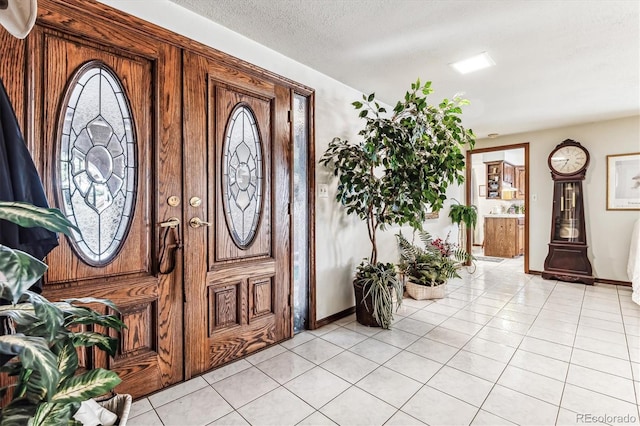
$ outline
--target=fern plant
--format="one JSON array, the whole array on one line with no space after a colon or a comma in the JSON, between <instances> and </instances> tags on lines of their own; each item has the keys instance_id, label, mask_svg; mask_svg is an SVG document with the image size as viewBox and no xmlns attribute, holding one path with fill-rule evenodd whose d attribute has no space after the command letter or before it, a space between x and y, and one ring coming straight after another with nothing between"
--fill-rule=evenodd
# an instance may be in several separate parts
<instances>
[{"instance_id":1,"label":"fern plant","mask_svg":"<svg viewBox=\"0 0 640 426\"><path fill-rule=\"evenodd\" d=\"M47 268L45 264L26 253L0 245L0 320L6 328L0 336L0 374L15 377L14 383L0 388L0 398L12 389L11 401L0 410L0 425L67 425L80 424L72 418L82 401L102 395L110 391L122 381L115 372L99 368L78 373L79 362L76 348L94 346L114 356L117 349L117 339L108 335L109 328L120 332L125 324L114 314L101 314L87 305L102 305L117 312L116 306L108 300L91 298L73 299L53 303L42 296L27 289L43 275ZM39 226L57 232L69 233L71 228L79 232L57 209L43 209L26 203L0 202L0 218L25 227ZM11 381L5 377L3 383Z\"/></svg>"},{"instance_id":2,"label":"fern plant","mask_svg":"<svg viewBox=\"0 0 640 426\"><path fill-rule=\"evenodd\" d=\"M415 284L427 286L436 286L445 284L448 279L461 277L457 272L463 264L473 260L473 256L458 247L448 242L448 235L445 240L435 239L428 232L421 230L416 230L423 246L417 245L407 240L402 233L396 234L400 256L399 267L400 272L408 279Z\"/></svg>"}]
</instances>

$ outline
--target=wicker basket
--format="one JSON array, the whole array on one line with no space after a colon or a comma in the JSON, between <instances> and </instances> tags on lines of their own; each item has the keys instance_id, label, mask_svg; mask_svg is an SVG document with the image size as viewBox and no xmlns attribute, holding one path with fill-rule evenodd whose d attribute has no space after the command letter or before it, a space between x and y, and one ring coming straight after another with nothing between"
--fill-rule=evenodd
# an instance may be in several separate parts
<instances>
[{"instance_id":1,"label":"wicker basket","mask_svg":"<svg viewBox=\"0 0 640 426\"><path fill-rule=\"evenodd\" d=\"M131 395L127 394L117 394L113 396L106 399L98 400L97 401L101 406L110 411L114 413L118 416L118 421L114 424L121 426L126 426L131 407L132 401Z\"/></svg>"},{"instance_id":2,"label":"wicker basket","mask_svg":"<svg viewBox=\"0 0 640 426\"><path fill-rule=\"evenodd\" d=\"M406 291L409 296L417 300L435 299L439 299L445 297L446 293L446 283L436 286L427 286L419 285L407 280L405 284Z\"/></svg>"}]
</instances>

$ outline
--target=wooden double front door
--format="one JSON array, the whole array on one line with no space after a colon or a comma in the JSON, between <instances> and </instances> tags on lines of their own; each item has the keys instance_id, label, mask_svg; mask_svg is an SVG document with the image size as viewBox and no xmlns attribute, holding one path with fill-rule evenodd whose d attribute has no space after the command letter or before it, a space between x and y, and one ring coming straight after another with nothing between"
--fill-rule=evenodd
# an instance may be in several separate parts
<instances>
[{"instance_id":1,"label":"wooden double front door","mask_svg":"<svg viewBox=\"0 0 640 426\"><path fill-rule=\"evenodd\" d=\"M187 198L202 198L202 204L187 203L185 214L190 223L198 219L208 223L203 226L185 227L185 245L184 249L186 309L185 314L185 344L186 376L192 376L260 349L292 335L290 296L289 200L290 196L290 132L288 118L291 90L246 75L230 80L225 69L215 62L195 53L184 52L184 100L195 111L206 111L206 115L185 113L185 185Z\"/></svg>"},{"instance_id":2,"label":"wooden double front door","mask_svg":"<svg viewBox=\"0 0 640 426\"><path fill-rule=\"evenodd\" d=\"M61 237L60 244L46 259L49 266L43 293L53 301L70 297L98 297L112 299L118 306L127 330L121 333L118 354L112 359L95 350L81 354L86 367L104 366L117 372L123 380L117 391L141 396L214 368L291 336L289 220L290 176L290 123L291 89L258 74L222 62L216 58L169 44L101 17L107 6L93 5L86 10L81 3L44 0L40 2L40 20L25 42L10 42L3 47L3 57L21 58L33 73L10 83L24 85L27 112L23 118L30 131L26 133L51 203L62 210L83 231L72 238Z\"/></svg>"}]
</instances>

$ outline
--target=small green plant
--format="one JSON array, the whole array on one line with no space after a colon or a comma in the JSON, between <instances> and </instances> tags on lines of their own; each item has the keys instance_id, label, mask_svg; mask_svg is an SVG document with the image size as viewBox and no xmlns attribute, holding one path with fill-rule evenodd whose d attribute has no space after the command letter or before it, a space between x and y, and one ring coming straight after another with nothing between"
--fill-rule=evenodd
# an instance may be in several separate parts
<instances>
[{"instance_id":1,"label":"small green plant","mask_svg":"<svg viewBox=\"0 0 640 426\"><path fill-rule=\"evenodd\" d=\"M470 230L476 226L478 214L477 206L473 205L468 206L460 203L456 200L452 199L457 203L450 206L449 216L451 219L452 223L458 225L458 237L460 247L464 246L463 242L464 240L463 225Z\"/></svg>"},{"instance_id":2,"label":"small green plant","mask_svg":"<svg viewBox=\"0 0 640 426\"><path fill-rule=\"evenodd\" d=\"M395 293L396 300L401 300L403 295L403 285L396 275L395 265L391 263L385 263L379 262L375 264L371 264L367 262L362 262L357 268L356 279L363 287L365 305L370 294L373 306L366 306L366 309L372 312L372 316L382 328L389 328L393 319L393 311L388 307L393 306L393 297Z\"/></svg>"},{"instance_id":3,"label":"small green plant","mask_svg":"<svg viewBox=\"0 0 640 426\"><path fill-rule=\"evenodd\" d=\"M458 273L459 268L465 263L474 259L471 255L448 241L448 236L443 240L439 238L435 239L426 231L418 230L416 231L422 244L419 246L407 240L402 233L396 234L400 256L399 271L409 280L415 284L427 286L436 286L444 284L448 279L460 277Z\"/></svg>"},{"instance_id":4,"label":"small green plant","mask_svg":"<svg viewBox=\"0 0 640 426\"><path fill-rule=\"evenodd\" d=\"M73 425L79 423L72 419L82 401L102 395L110 391L122 381L115 372L99 368L78 373L79 362L76 348L95 346L114 357L117 349L117 339L107 335L109 328L120 332L124 325L118 317L112 314L101 314L87 305L103 305L116 312L116 306L108 300L91 298L65 300L61 302L51 302L44 297L27 289L43 275L47 268L45 264L26 253L0 245L0 298L3 304L0 308L0 320L10 332L0 336L1 373L15 378L15 383L0 389L1 398L12 388L11 401L0 410L0 425ZM69 234L71 227L80 232L56 209L44 209L24 203L0 202L0 218L25 227L39 226L57 232Z\"/></svg>"},{"instance_id":5,"label":"small green plant","mask_svg":"<svg viewBox=\"0 0 640 426\"><path fill-rule=\"evenodd\" d=\"M458 225L463 224L469 228L473 228L477 223L477 217L478 213L476 205L468 205L470 206L460 204L455 198L456 204L452 204L450 208L449 215L453 223Z\"/></svg>"}]
</instances>

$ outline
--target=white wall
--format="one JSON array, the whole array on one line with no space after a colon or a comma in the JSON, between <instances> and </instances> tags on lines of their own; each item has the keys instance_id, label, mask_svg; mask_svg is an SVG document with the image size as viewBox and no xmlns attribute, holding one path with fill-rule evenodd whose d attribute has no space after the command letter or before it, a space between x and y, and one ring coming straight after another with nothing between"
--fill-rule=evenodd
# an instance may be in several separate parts
<instances>
[{"instance_id":1,"label":"white wall","mask_svg":"<svg viewBox=\"0 0 640 426\"><path fill-rule=\"evenodd\" d=\"M532 270L542 271L550 233L552 182L546 165L548 153L566 138L574 139L582 143L591 152L591 162L585 183L589 254L596 277L627 282L626 267L631 228L639 212L605 211L606 154L640 152L640 117L630 118L480 140L475 144L478 148L530 142L530 192L537 200L530 199L530 266ZM316 89L315 119L316 153L318 160L334 135L354 140L361 124L351 105L352 101L361 98L359 92L331 78L201 17L166 0L143 1L135 0L101 0L102 2L256 65ZM335 188L327 171L317 164L316 175L317 183L330 183L329 199L316 198L316 239L317 319L321 319L353 306L353 293L351 282L355 266L371 252L365 225L353 217L347 217L334 200ZM439 218L428 222L425 229L443 238L450 229L452 241L457 241L457 230L449 223L447 203ZM393 261L397 257L394 234L398 229L391 229L379 236L380 260ZM452 187L447 195L464 203L462 188ZM429 76L419 76L424 80Z\"/></svg>"},{"instance_id":2,"label":"white wall","mask_svg":"<svg viewBox=\"0 0 640 426\"><path fill-rule=\"evenodd\" d=\"M530 240L529 250L531 270L543 271L550 235L553 183L547 164L547 158L552 149L566 139L572 139L581 143L590 152L590 162L585 180L583 184L587 232L588 254L592 264L594 276L598 278L619 281L629 281L626 272L631 233L634 222L640 215L639 211L606 211L606 156L611 154L634 153L640 152L640 116L626 118L505 136L494 139L477 140L476 147L481 148L530 142L530 194L528 203Z\"/></svg>"},{"instance_id":3,"label":"white wall","mask_svg":"<svg viewBox=\"0 0 640 426\"><path fill-rule=\"evenodd\" d=\"M316 317L322 319L354 305L352 282L355 267L364 258L370 255L370 245L367 235L366 225L354 217L347 217L335 201L335 182L331 181L329 172L316 163L334 136L355 140L361 122L351 104L355 100L360 100L361 93L329 77L197 15L166 0L98 0L104 3L185 36L221 51L315 89L316 179L317 183L330 183L329 198L316 198L316 298L317 302ZM398 229L391 229L379 235L379 257L381 261L395 261L397 256L394 235ZM444 237L451 226L446 207L438 219L430 220L426 225L426 229L436 235ZM455 187L450 190L449 195L461 201L461 188ZM452 241L457 241L457 230L453 229ZM407 88L412 84L408 80ZM426 76L419 76L424 80Z\"/></svg>"}]
</instances>

